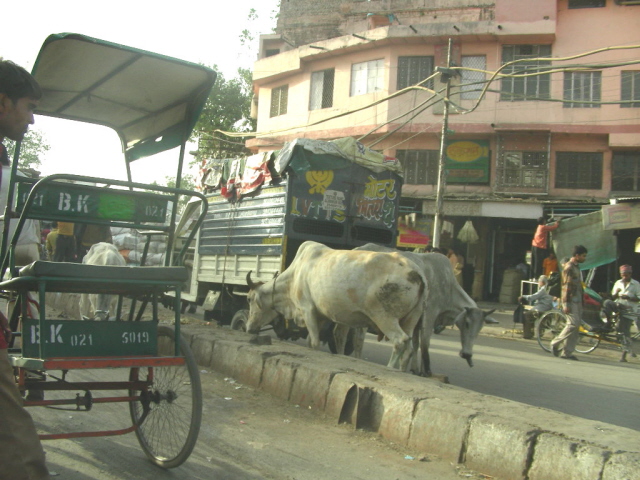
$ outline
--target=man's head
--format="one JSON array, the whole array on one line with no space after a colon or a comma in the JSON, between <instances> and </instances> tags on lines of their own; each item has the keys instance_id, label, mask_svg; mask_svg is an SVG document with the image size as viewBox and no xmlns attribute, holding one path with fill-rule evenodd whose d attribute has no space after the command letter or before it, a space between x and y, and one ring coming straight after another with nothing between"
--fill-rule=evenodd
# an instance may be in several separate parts
<instances>
[{"instance_id":1,"label":"man's head","mask_svg":"<svg viewBox=\"0 0 640 480\"><path fill-rule=\"evenodd\" d=\"M627 280L631 278L632 274L632 267L629 265L622 265L619 269L620 275L623 280Z\"/></svg>"},{"instance_id":2,"label":"man's head","mask_svg":"<svg viewBox=\"0 0 640 480\"><path fill-rule=\"evenodd\" d=\"M587 254L588 253L587 248L582 245L577 245L574 247L573 254L573 260L578 263L582 263L586 260Z\"/></svg>"},{"instance_id":3,"label":"man's head","mask_svg":"<svg viewBox=\"0 0 640 480\"><path fill-rule=\"evenodd\" d=\"M541 287L546 286L548 283L548 277L545 275L541 275L538 279L538 285Z\"/></svg>"},{"instance_id":4,"label":"man's head","mask_svg":"<svg viewBox=\"0 0 640 480\"><path fill-rule=\"evenodd\" d=\"M42 95L41 88L33 77L23 68L8 60L0 60L0 141L6 137L16 141L21 141L29 126L34 123L34 111L37 106Z\"/></svg>"},{"instance_id":5,"label":"man's head","mask_svg":"<svg viewBox=\"0 0 640 480\"><path fill-rule=\"evenodd\" d=\"M545 221L544 217L539 217L537 221L538 225L545 225L546 222Z\"/></svg>"}]
</instances>

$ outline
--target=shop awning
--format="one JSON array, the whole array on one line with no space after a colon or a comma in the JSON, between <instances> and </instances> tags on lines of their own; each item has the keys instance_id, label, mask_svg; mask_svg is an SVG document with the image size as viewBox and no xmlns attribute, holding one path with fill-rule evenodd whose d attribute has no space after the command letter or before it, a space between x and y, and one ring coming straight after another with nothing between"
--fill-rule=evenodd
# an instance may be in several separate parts
<instances>
[{"instance_id":1,"label":"shop awning","mask_svg":"<svg viewBox=\"0 0 640 480\"><path fill-rule=\"evenodd\" d=\"M410 229L405 225L399 224L398 229L399 233L397 243L397 247L408 248L423 248L427 246L430 242L430 236L415 230Z\"/></svg>"}]
</instances>

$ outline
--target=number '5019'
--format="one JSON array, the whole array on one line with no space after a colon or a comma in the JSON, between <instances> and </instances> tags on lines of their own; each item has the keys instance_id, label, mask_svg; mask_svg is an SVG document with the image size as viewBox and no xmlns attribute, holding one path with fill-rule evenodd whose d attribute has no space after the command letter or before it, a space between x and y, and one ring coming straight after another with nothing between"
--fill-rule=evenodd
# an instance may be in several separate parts
<instances>
[{"instance_id":1,"label":"number '5019'","mask_svg":"<svg viewBox=\"0 0 640 480\"><path fill-rule=\"evenodd\" d=\"M145 343L149 343L149 332L122 332L122 343L125 344L137 343L140 344Z\"/></svg>"}]
</instances>

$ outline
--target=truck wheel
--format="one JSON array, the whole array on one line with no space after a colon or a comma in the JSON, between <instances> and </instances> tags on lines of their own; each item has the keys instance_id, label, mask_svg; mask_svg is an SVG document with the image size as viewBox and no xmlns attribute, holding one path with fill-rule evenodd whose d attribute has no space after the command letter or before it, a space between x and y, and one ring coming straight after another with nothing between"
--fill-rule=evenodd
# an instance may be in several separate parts
<instances>
[{"instance_id":1,"label":"truck wheel","mask_svg":"<svg viewBox=\"0 0 640 480\"><path fill-rule=\"evenodd\" d=\"M246 326L247 324L249 314L249 310L245 309L241 309L236 312L233 317L230 326L234 330L238 330L246 332L247 330Z\"/></svg>"}]
</instances>

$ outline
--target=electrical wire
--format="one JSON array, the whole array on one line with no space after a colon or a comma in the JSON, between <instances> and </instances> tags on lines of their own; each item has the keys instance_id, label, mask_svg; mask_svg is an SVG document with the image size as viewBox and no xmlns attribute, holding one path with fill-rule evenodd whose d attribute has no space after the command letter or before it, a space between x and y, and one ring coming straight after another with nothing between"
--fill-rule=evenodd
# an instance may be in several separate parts
<instances>
[{"instance_id":1,"label":"electrical wire","mask_svg":"<svg viewBox=\"0 0 640 480\"><path fill-rule=\"evenodd\" d=\"M253 137L260 138L311 127L368 109L411 92L424 92L431 93L431 97L394 118L379 125L358 139L362 140L384 126L390 124L407 115L420 109L418 113L414 115L393 130L394 134L427 108L442 101L449 102L450 106L454 108L458 114L468 114L477 110L487 93L507 94L519 100L533 100L545 102L557 102L588 105L626 104L637 103L639 100L619 101L591 101L568 99L546 98L538 96L523 95L489 88L496 80L525 78L567 72L581 72L621 67L640 64L640 60L633 60L611 63L583 64L568 65L560 68L550 68L546 65L529 65L535 62L562 62L610 51L639 49L640 45L625 45L605 47L565 57L525 57L507 62L494 71L456 66L450 68L460 72L467 71L483 73L491 77L483 82L466 83L455 85L456 89L466 86L480 85L484 84L474 105L470 108L464 108L452 99L442 96L443 89L438 91L419 85L409 86L385 97L355 109L345 111L313 122L296 125L281 129L258 132L230 132L217 129L212 132L233 138ZM505 73L503 72L522 63L526 63L529 70L533 68L539 71L532 71ZM439 72L434 72L431 76L420 81L423 83L436 77ZM460 90L450 94L451 98L457 96L464 92ZM424 108L421 107L435 98L438 99ZM373 145L379 143L382 139L378 139ZM382 138L388 138L389 134L385 134ZM210 135L214 138L220 138Z\"/></svg>"}]
</instances>

